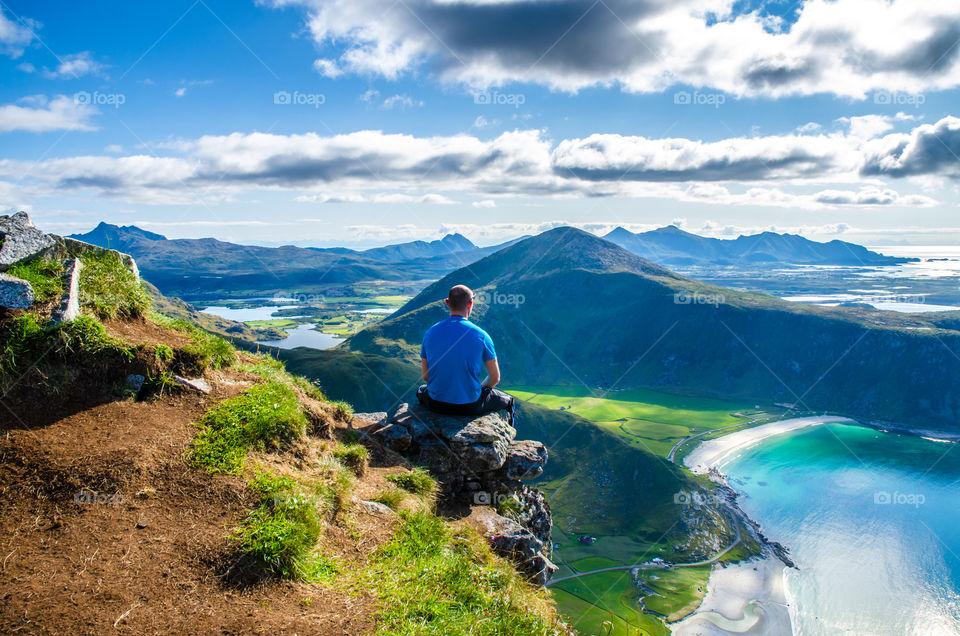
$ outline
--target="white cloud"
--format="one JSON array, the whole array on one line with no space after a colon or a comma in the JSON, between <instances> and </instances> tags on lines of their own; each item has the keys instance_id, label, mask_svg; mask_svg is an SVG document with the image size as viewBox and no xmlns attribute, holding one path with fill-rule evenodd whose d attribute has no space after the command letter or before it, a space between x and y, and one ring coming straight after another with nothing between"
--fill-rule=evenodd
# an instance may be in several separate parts
<instances>
[{"instance_id":1,"label":"white cloud","mask_svg":"<svg viewBox=\"0 0 960 636\"><path fill-rule=\"evenodd\" d=\"M185 96L187 92L187 88L185 87L179 87L181 88L177 88L174 92L174 95L179 98Z\"/></svg>"},{"instance_id":2,"label":"white cloud","mask_svg":"<svg viewBox=\"0 0 960 636\"><path fill-rule=\"evenodd\" d=\"M408 203L453 204L454 198L485 202L505 197L554 198L616 197L669 199L696 203L810 209L889 206L926 207L937 204L930 196L898 193L887 181L904 177L960 178L955 152L960 152L960 119L948 117L934 124L919 125L911 131L866 139L845 133L732 138L709 142L680 138L650 138L607 134L552 141L540 130L513 130L486 141L469 135L421 137L370 130L324 137L314 133L287 135L260 133L208 136L153 145L165 156L83 156L27 162L0 159L0 179L16 180L29 172L29 187L49 192L87 191L144 203L222 201L244 192L267 190L293 192L301 202ZM0 108L0 123L7 113L7 126L26 128L29 113L33 129L54 129L53 111L79 108L61 98L47 105L28 103Z\"/></svg>"},{"instance_id":3,"label":"white cloud","mask_svg":"<svg viewBox=\"0 0 960 636\"><path fill-rule=\"evenodd\" d=\"M59 130L80 130L84 131L95 130L89 119L98 112L93 106L83 103L78 103L72 98L61 94L50 100L43 96L33 96L21 99L19 104L8 104L0 106L0 132L22 131L35 132L45 132Z\"/></svg>"},{"instance_id":4,"label":"white cloud","mask_svg":"<svg viewBox=\"0 0 960 636\"><path fill-rule=\"evenodd\" d=\"M92 55L89 52L85 51L76 54L64 56L59 59L59 64L55 69L49 70L44 70L44 76L51 79L75 79L87 75L102 75L105 69L103 65L93 59Z\"/></svg>"},{"instance_id":5,"label":"white cloud","mask_svg":"<svg viewBox=\"0 0 960 636\"><path fill-rule=\"evenodd\" d=\"M472 207L477 208L496 208L496 202L491 199L484 199L486 200L475 201L471 203Z\"/></svg>"},{"instance_id":6,"label":"white cloud","mask_svg":"<svg viewBox=\"0 0 960 636\"><path fill-rule=\"evenodd\" d=\"M658 92L678 84L709 88L737 95L806 95L826 93L861 99L873 91L920 92L942 90L960 85L960 53L955 45L960 35L960 15L951 3L903 0L808 0L801 4L793 24L763 15L761 9L743 14L735 0L631 0L530 2L526 0L469 1L410 0L401 4L388 0L272 0L276 6L301 5L309 12L309 29L318 44L338 50L337 59L325 58L321 62L345 72L393 79L426 66L443 79L477 88L519 82L542 84L558 90L575 91L586 87L616 85L629 92Z\"/></svg>"},{"instance_id":7,"label":"white cloud","mask_svg":"<svg viewBox=\"0 0 960 636\"><path fill-rule=\"evenodd\" d=\"M7 15L5 8L0 8L0 52L13 58L18 58L35 37L34 31L39 25L31 20Z\"/></svg>"},{"instance_id":8,"label":"white cloud","mask_svg":"<svg viewBox=\"0 0 960 636\"><path fill-rule=\"evenodd\" d=\"M333 79L343 75L343 71L339 68L334 60L324 59L316 59L314 63L314 69L323 76Z\"/></svg>"}]
</instances>

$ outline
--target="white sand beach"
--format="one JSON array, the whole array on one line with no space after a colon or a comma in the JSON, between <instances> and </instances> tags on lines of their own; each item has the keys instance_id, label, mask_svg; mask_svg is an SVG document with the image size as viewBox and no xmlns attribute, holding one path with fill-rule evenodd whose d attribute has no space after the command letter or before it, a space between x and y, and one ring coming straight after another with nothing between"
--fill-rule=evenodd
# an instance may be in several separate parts
<instances>
[{"instance_id":1,"label":"white sand beach","mask_svg":"<svg viewBox=\"0 0 960 636\"><path fill-rule=\"evenodd\" d=\"M810 426L815 426L830 422L847 423L855 423L855 421L841 416L812 416L778 421L750 428L717 438L705 441L692 451L684 460L684 465L696 474L704 474L711 468L717 467L734 454L759 442L770 437Z\"/></svg>"},{"instance_id":2,"label":"white sand beach","mask_svg":"<svg viewBox=\"0 0 960 636\"><path fill-rule=\"evenodd\" d=\"M694 613L671 626L673 635L686 636L715 636L737 634L784 636L792 633L791 622L783 586L784 565L773 556L754 559L725 567L715 565L710 576L704 600Z\"/></svg>"}]
</instances>

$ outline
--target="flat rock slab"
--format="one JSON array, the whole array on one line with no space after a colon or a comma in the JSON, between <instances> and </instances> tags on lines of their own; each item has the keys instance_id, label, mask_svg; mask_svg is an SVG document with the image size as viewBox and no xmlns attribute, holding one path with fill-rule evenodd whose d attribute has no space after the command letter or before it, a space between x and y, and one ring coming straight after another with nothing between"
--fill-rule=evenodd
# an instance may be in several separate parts
<instances>
[{"instance_id":1,"label":"flat rock slab","mask_svg":"<svg viewBox=\"0 0 960 636\"><path fill-rule=\"evenodd\" d=\"M209 394L212 390L208 382L201 378L196 378L192 379L186 378L174 374L173 378L176 383L184 387L198 392L204 394Z\"/></svg>"},{"instance_id":2,"label":"flat rock slab","mask_svg":"<svg viewBox=\"0 0 960 636\"><path fill-rule=\"evenodd\" d=\"M35 300L35 294L33 289L29 282L24 280L4 273L0 273L0 306L17 309L29 309Z\"/></svg>"},{"instance_id":3,"label":"flat rock slab","mask_svg":"<svg viewBox=\"0 0 960 636\"><path fill-rule=\"evenodd\" d=\"M82 264L79 258L68 259L65 265L65 271L63 277L63 283L64 295L59 308L55 310L52 317L53 321L57 324L74 320L80 315L79 294L79 288L80 272Z\"/></svg>"},{"instance_id":4,"label":"flat rock slab","mask_svg":"<svg viewBox=\"0 0 960 636\"><path fill-rule=\"evenodd\" d=\"M358 413L354 413L353 417L355 426L365 427L369 425L375 425L382 426L386 425L388 418L388 413L380 411L382 412Z\"/></svg>"},{"instance_id":5,"label":"flat rock slab","mask_svg":"<svg viewBox=\"0 0 960 636\"><path fill-rule=\"evenodd\" d=\"M54 239L34 226L26 212L19 212L11 216L0 216L0 237L2 241L0 248L0 270L4 270L11 265L30 257L54 245Z\"/></svg>"}]
</instances>

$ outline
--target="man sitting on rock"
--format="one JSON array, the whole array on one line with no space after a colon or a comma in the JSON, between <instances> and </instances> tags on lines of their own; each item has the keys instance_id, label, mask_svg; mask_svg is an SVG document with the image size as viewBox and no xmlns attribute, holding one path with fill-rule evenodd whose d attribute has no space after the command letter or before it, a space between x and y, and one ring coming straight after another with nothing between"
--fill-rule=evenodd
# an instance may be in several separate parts
<instances>
[{"instance_id":1,"label":"man sitting on rock","mask_svg":"<svg viewBox=\"0 0 960 636\"><path fill-rule=\"evenodd\" d=\"M473 306L473 292L465 285L455 285L445 301L451 316L428 329L423 339L421 352L422 378L427 384L420 387L417 393L418 401L435 413L461 415L478 415L503 409L509 411L511 425L514 413L514 397L494 388L500 382L500 373L493 341L485 331L468 320ZM480 376L485 365L488 377L481 383Z\"/></svg>"}]
</instances>

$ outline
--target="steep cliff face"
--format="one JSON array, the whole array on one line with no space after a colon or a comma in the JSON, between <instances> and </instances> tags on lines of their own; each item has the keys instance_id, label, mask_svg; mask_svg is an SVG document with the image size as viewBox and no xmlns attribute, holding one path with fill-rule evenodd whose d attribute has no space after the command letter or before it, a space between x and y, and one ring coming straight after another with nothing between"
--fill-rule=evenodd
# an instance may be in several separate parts
<instances>
[{"instance_id":1,"label":"steep cliff face","mask_svg":"<svg viewBox=\"0 0 960 636\"><path fill-rule=\"evenodd\" d=\"M474 516L477 525L489 539L495 551L514 560L529 579L543 586L557 569L548 556L550 550L552 521L549 505L542 493L521 483L541 475L548 458L547 449L540 441L516 440L516 431L501 411L476 417L433 414L422 406L403 403L389 420L384 413L374 416L375 422L364 431L378 441L407 458L415 465L426 467L437 479L446 505L463 507L478 506L491 508Z\"/></svg>"}]
</instances>

